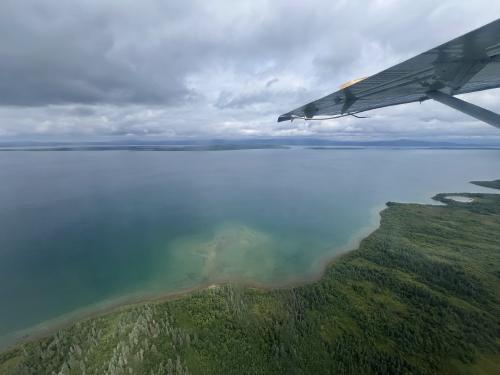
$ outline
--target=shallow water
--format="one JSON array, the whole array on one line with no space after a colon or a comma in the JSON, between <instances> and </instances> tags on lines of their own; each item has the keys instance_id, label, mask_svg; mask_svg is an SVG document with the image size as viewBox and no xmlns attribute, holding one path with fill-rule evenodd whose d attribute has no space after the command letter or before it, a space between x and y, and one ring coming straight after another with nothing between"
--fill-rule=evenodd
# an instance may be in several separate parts
<instances>
[{"instance_id":1,"label":"shallow water","mask_svg":"<svg viewBox=\"0 0 500 375\"><path fill-rule=\"evenodd\" d=\"M294 148L286 150L255 150L196 152L139 152L117 151L95 152L0 152L0 337L67 313L109 300L132 294L156 294L172 292L222 280L235 280L261 284L281 284L314 276L325 261L351 245L359 234L376 224L377 212L388 200L397 201L431 203L430 197L439 192L467 192L488 190L468 184L469 180L486 180L500 178L500 150L311 150Z\"/></svg>"}]
</instances>

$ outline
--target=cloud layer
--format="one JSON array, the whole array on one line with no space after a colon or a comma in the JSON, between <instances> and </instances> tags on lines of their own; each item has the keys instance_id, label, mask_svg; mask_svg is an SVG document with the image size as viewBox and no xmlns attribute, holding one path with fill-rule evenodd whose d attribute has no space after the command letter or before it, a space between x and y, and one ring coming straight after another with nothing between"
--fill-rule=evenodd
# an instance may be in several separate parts
<instances>
[{"instance_id":1,"label":"cloud layer","mask_svg":"<svg viewBox=\"0 0 500 375\"><path fill-rule=\"evenodd\" d=\"M404 137L462 137L493 138L499 136L498 131L434 103L428 102L373 111L367 120L351 119L311 123L299 122L277 126L276 115L336 90L341 83L356 77L369 75L493 20L500 12L500 4L489 1L410 1L406 0L346 1L328 1L258 0L237 2L227 1L167 1L155 0L131 1L91 0L77 3L45 0L27 1L3 0L0 5L0 138L44 136L55 137L93 137L122 135L168 137L224 137L286 135L379 138ZM497 89L489 92L469 95L469 99L500 112Z\"/></svg>"}]
</instances>

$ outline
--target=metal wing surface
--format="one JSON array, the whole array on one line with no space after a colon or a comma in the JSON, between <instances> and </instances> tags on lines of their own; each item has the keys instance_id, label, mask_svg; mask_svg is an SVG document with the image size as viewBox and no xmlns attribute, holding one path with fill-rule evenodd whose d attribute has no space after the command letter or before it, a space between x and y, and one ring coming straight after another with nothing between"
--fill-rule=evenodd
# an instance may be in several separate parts
<instances>
[{"instance_id":1,"label":"metal wing surface","mask_svg":"<svg viewBox=\"0 0 500 375\"><path fill-rule=\"evenodd\" d=\"M339 117L358 113L373 109L400 104L426 100L430 98L427 93L436 91L451 96L464 93L500 87L500 18L484 26L367 78L346 85L338 91L279 116L278 122L299 118L330 117Z\"/></svg>"}]
</instances>

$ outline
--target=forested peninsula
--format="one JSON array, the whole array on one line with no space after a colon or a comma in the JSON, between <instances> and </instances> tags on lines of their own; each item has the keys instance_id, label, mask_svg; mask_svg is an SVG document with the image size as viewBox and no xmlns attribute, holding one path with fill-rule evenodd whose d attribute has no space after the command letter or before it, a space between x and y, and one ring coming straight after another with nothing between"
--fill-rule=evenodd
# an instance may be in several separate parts
<instances>
[{"instance_id":1,"label":"forested peninsula","mask_svg":"<svg viewBox=\"0 0 500 375\"><path fill-rule=\"evenodd\" d=\"M306 285L267 290L235 284L225 284L190 293L175 299L137 304L78 322L51 335L15 346L0 354L0 374L357 374L500 374L500 195L481 193L442 194L434 197L442 205L404 204L389 202L381 214L381 226L361 242L359 248L336 259L328 266L322 279ZM491 188L500 188L500 180L474 183ZM454 194L471 198L473 202L463 203L450 199Z\"/></svg>"}]
</instances>

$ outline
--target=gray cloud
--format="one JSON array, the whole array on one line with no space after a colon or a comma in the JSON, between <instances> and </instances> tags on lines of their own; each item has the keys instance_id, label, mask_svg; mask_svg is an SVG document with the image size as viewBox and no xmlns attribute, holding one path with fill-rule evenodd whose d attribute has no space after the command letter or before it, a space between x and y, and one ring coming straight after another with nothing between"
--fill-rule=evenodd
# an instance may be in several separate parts
<instances>
[{"instance_id":1,"label":"gray cloud","mask_svg":"<svg viewBox=\"0 0 500 375\"><path fill-rule=\"evenodd\" d=\"M278 126L275 121L278 114L333 91L342 83L353 78L369 75L492 20L500 11L500 4L484 0L474 2L451 0L439 2L427 0L326 1L259 0L244 2L159 0L131 1L92 0L76 3L45 0L27 1L3 0L0 4L0 137L23 136L81 136L122 135L162 137L224 136L309 135L344 137L497 137L496 131L434 103L374 110L366 120L351 119L311 124L300 122ZM499 111L498 90L470 95L470 99Z\"/></svg>"}]
</instances>

